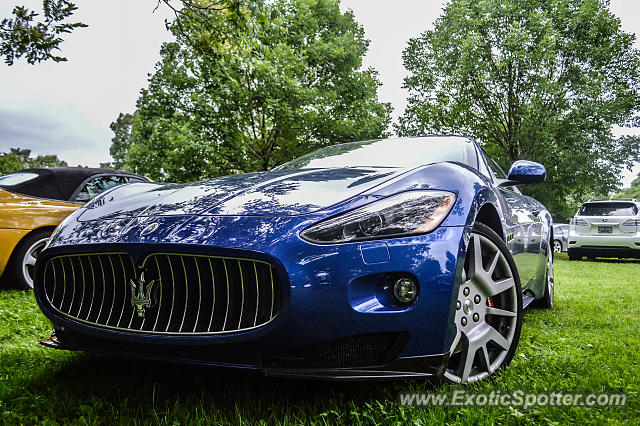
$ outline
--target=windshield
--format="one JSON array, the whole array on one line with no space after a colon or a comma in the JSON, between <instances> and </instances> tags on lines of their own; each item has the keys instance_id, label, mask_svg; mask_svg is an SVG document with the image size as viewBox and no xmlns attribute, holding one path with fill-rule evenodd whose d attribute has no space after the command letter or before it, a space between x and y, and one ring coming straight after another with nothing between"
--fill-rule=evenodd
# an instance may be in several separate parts
<instances>
[{"instance_id":1,"label":"windshield","mask_svg":"<svg viewBox=\"0 0 640 426\"><path fill-rule=\"evenodd\" d=\"M633 203L611 202L599 203L587 203L582 206L578 214L582 216L633 216L637 215L638 211L637 207Z\"/></svg>"},{"instance_id":2,"label":"windshield","mask_svg":"<svg viewBox=\"0 0 640 426\"><path fill-rule=\"evenodd\" d=\"M470 140L462 137L417 137L415 138L403 138L356 142L325 147L281 165L276 170L320 168L369 167L415 167L426 164L447 161L454 161L464 163L475 167L474 161L470 158L473 147Z\"/></svg>"},{"instance_id":3,"label":"windshield","mask_svg":"<svg viewBox=\"0 0 640 426\"><path fill-rule=\"evenodd\" d=\"M13 173L2 176L0 176L0 186L14 186L28 181L38 177L39 175L35 173L21 172Z\"/></svg>"}]
</instances>

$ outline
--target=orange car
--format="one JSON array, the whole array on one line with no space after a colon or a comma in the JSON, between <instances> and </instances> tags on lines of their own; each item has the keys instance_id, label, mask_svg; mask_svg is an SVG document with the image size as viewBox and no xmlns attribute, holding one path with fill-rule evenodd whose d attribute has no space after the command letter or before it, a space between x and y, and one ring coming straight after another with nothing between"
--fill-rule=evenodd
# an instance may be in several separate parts
<instances>
[{"instance_id":1,"label":"orange car","mask_svg":"<svg viewBox=\"0 0 640 426\"><path fill-rule=\"evenodd\" d=\"M149 182L148 178L135 174L108 169L57 167L26 169L0 176L0 275L19 288L28 289L33 287L33 270L37 257L56 226L71 213L102 192L117 185L135 182Z\"/></svg>"}]
</instances>

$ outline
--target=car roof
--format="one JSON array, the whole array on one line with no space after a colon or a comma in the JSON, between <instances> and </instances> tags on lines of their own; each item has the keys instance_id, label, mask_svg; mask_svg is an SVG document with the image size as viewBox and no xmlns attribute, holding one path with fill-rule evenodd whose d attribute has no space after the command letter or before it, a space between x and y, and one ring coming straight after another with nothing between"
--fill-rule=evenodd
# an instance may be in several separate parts
<instances>
[{"instance_id":1,"label":"car roof","mask_svg":"<svg viewBox=\"0 0 640 426\"><path fill-rule=\"evenodd\" d=\"M33 173L38 175L38 177L15 185L0 185L0 188L16 193L25 195L63 201L68 201L83 182L92 176L103 175L114 175L135 177L147 180L145 177L132 173L112 169L100 168L66 167L53 167L51 168L32 168L24 169L9 173L8 175L19 173Z\"/></svg>"}]
</instances>

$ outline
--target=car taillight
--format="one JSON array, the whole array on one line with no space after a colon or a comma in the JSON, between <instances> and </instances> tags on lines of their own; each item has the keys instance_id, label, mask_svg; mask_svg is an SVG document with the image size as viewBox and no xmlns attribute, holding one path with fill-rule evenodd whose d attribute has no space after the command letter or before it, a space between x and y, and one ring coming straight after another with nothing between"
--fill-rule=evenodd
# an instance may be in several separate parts
<instances>
[{"instance_id":1,"label":"car taillight","mask_svg":"<svg viewBox=\"0 0 640 426\"><path fill-rule=\"evenodd\" d=\"M571 225L580 226L588 226L588 224L585 220L578 218L573 217L570 223Z\"/></svg>"}]
</instances>

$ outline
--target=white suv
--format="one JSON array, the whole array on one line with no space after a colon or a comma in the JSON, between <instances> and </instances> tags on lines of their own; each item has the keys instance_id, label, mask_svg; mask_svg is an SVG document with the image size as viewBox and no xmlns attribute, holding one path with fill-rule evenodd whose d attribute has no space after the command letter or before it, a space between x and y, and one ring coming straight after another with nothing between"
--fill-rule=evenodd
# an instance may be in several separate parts
<instances>
[{"instance_id":1,"label":"white suv","mask_svg":"<svg viewBox=\"0 0 640 426\"><path fill-rule=\"evenodd\" d=\"M568 239L568 255L570 260L580 260L584 255L590 258L601 257L640 258L640 203L634 199L593 199L583 204L570 223Z\"/></svg>"}]
</instances>

